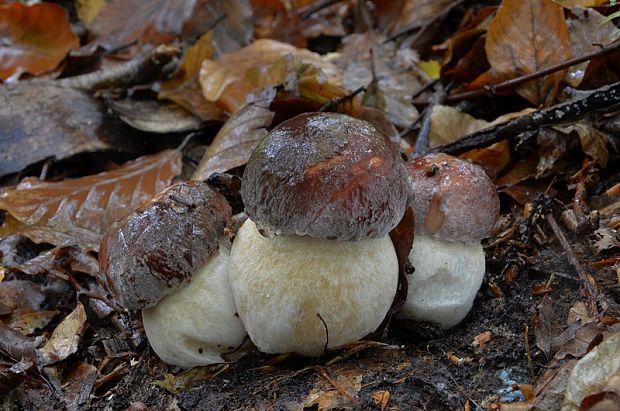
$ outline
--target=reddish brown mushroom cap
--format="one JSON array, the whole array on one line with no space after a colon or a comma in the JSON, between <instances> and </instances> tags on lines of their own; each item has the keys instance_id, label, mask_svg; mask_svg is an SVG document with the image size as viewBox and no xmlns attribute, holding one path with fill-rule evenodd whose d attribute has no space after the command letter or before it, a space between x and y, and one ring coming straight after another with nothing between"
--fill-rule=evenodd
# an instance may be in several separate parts
<instances>
[{"instance_id":1,"label":"reddish brown mushroom cap","mask_svg":"<svg viewBox=\"0 0 620 411\"><path fill-rule=\"evenodd\" d=\"M100 248L99 259L102 283L120 304L129 309L141 309L154 306L159 300L190 281L194 272L219 251L218 240L224 236L224 228L230 223L231 209L223 196L209 188L204 182L189 181L176 184L167 189L152 200L123 219L114 223L103 237Z\"/></svg>"},{"instance_id":2,"label":"reddish brown mushroom cap","mask_svg":"<svg viewBox=\"0 0 620 411\"><path fill-rule=\"evenodd\" d=\"M412 205L416 218L416 229L433 237L450 241L478 242L482 239L489 236L499 213L499 201L495 186L482 168L466 160L459 159L443 153L438 153L417 158L407 165L412 186L414 199Z\"/></svg>"},{"instance_id":3,"label":"reddish brown mushroom cap","mask_svg":"<svg viewBox=\"0 0 620 411\"><path fill-rule=\"evenodd\" d=\"M283 123L270 132L254 151L246 167L242 184L242 195L247 213L265 235L295 234L327 239L352 240L383 237L398 224L404 212L409 191L406 167L395 147L376 127L365 121L334 113L305 113Z\"/></svg>"}]
</instances>

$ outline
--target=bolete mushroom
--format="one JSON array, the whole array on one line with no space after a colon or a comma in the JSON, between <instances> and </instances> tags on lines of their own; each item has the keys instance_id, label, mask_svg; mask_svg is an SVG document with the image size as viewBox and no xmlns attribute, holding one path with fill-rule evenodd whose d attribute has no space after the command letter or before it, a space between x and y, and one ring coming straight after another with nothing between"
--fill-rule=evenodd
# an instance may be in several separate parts
<instances>
[{"instance_id":1,"label":"bolete mushroom","mask_svg":"<svg viewBox=\"0 0 620 411\"><path fill-rule=\"evenodd\" d=\"M419 157L408 164L413 196L412 206L415 217L415 238L408 260L415 270L408 278L409 289L406 301L398 315L401 318L434 322L446 329L458 324L470 310L476 294L482 283L485 271L485 257L480 241L490 234L499 213L499 201L495 187L482 168L468 161L440 153Z\"/></svg>"},{"instance_id":2,"label":"bolete mushroom","mask_svg":"<svg viewBox=\"0 0 620 411\"><path fill-rule=\"evenodd\" d=\"M103 237L100 248L99 259L103 284L110 292L116 301L128 309L142 309L145 332L154 351L165 362L185 368L224 361L221 355L241 345L246 334L242 324L237 316L228 279L228 266L230 243L224 231L231 219L231 210L224 197L201 182L189 181L175 184L123 219L114 223Z\"/></svg>"},{"instance_id":3,"label":"bolete mushroom","mask_svg":"<svg viewBox=\"0 0 620 411\"><path fill-rule=\"evenodd\" d=\"M251 339L261 351L269 353L293 352L310 356L319 355L327 348L334 348L365 337L379 326L392 304L398 283L398 258L387 233L399 223L405 210L409 191L406 168L393 144L374 125L339 113L306 113L288 120L271 131L254 151L245 169L241 192L249 218L238 232L232 247L230 263L230 279L237 309Z\"/></svg>"}]
</instances>

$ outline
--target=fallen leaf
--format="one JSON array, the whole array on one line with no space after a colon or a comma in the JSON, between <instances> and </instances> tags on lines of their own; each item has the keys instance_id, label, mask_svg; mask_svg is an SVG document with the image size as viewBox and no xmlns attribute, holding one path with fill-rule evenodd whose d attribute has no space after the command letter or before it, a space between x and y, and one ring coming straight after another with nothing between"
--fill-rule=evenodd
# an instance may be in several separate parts
<instances>
[{"instance_id":1,"label":"fallen leaf","mask_svg":"<svg viewBox=\"0 0 620 411\"><path fill-rule=\"evenodd\" d=\"M504 0L500 6L488 29L485 48L490 65L502 76L511 78L536 72L555 64L560 63L572 57L568 31L562 7L551 0ZM517 93L536 105L550 105L566 72L563 70L529 82L516 88Z\"/></svg>"},{"instance_id":2,"label":"fallen leaf","mask_svg":"<svg viewBox=\"0 0 620 411\"><path fill-rule=\"evenodd\" d=\"M119 100L106 99L107 104L113 112L119 116L119 118L132 127L139 130L147 132L164 134L169 133L177 133L200 129L203 125L203 121L182 107L174 103L165 101L142 100L138 100L130 98Z\"/></svg>"},{"instance_id":3,"label":"fallen leaf","mask_svg":"<svg viewBox=\"0 0 620 411\"><path fill-rule=\"evenodd\" d=\"M538 312L534 319L534 328L536 339L536 345L540 350L544 352L547 358L551 358L553 353L553 339L557 337L562 332L562 328L559 316L553 306L551 299L546 295L538 307Z\"/></svg>"},{"instance_id":4,"label":"fallen leaf","mask_svg":"<svg viewBox=\"0 0 620 411\"><path fill-rule=\"evenodd\" d=\"M0 87L0 141L2 148L0 152L0 176L17 172L30 165L49 158L63 159L84 152L93 152L107 150L119 150L129 152L137 152L137 147L128 140L127 131L132 129L113 124L105 115L105 108L99 101L88 94L74 89L60 87L50 82L20 82L10 87Z\"/></svg>"},{"instance_id":5,"label":"fallen leaf","mask_svg":"<svg viewBox=\"0 0 620 411\"><path fill-rule=\"evenodd\" d=\"M152 384L165 389L172 394L177 394L182 391L186 391L190 389L193 382L195 381L208 380L226 371L230 366L230 364L223 363L225 364L216 364L200 367L195 367L181 373L176 376L169 373L164 373L164 379L162 380L154 381Z\"/></svg>"},{"instance_id":6,"label":"fallen leaf","mask_svg":"<svg viewBox=\"0 0 620 411\"><path fill-rule=\"evenodd\" d=\"M233 113L245 105L246 96L264 87L281 85L302 72L309 66L320 69L323 73L324 83L337 85L341 84L340 72L330 63L317 54L304 49L299 49L287 44L265 39L260 39L235 53L227 54L216 60L207 59L203 61L200 72L200 83L205 97L208 101L216 103L221 109Z\"/></svg>"},{"instance_id":7,"label":"fallen leaf","mask_svg":"<svg viewBox=\"0 0 620 411\"><path fill-rule=\"evenodd\" d=\"M555 2L560 4L565 7L572 7L576 6L587 7L596 7L606 5L610 0L554 0Z\"/></svg>"},{"instance_id":8,"label":"fallen leaf","mask_svg":"<svg viewBox=\"0 0 620 411\"><path fill-rule=\"evenodd\" d=\"M539 130L536 138L536 142L539 147L538 149L539 159L537 166L536 178L539 178L546 174L566 152L568 147L568 142L566 136L552 129L543 128Z\"/></svg>"},{"instance_id":9,"label":"fallen leaf","mask_svg":"<svg viewBox=\"0 0 620 411\"><path fill-rule=\"evenodd\" d=\"M301 20L297 8L298 2L293 3L276 0L251 0L252 6L254 12L255 32L257 38L269 38L293 45L297 47L305 48L307 44L305 36L301 33Z\"/></svg>"},{"instance_id":10,"label":"fallen leaf","mask_svg":"<svg viewBox=\"0 0 620 411\"><path fill-rule=\"evenodd\" d=\"M591 122L585 121L575 123L565 126L555 126L554 128L567 134L574 132L578 135L583 151L586 154L603 167L606 167L609 157L609 153L607 147L607 140L604 134L592 126Z\"/></svg>"},{"instance_id":11,"label":"fallen leaf","mask_svg":"<svg viewBox=\"0 0 620 411\"><path fill-rule=\"evenodd\" d=\"M53 70L65 57L70 49L75 49L79 47L79 41L70 28L67 13L62 7L51 3L43 3L27 6L19 2L8 4L0 4L0 79L5 81L11 77L17 78L24 72L37 75Z\"/></svg>"},{"instance_id":12,"label":"fallen leaf","mask_svg":"<svg viewBox=\"0 0 620 411\"><path fill-rule=\"evenodd\" d=\"M2 360L0 360L0 394L5 394L11 391L23 381L24 376L16 373L11 370L12 364Z\"/></svg>"},{"instance_id":13,"label":"fallen leaf","mask_svg":"<svg viewBox=\"0 0 620 411\"><path fill-rule=\"evenodd\" d=\"M35 311L40 310L46 298L39 285L27 280L10 280L12 281L0 282L0 302L9 310L4 314L8 314L14 311Z\"/></svg>"},{"instance_id":14,"label":"fallen leaf","mask_svg":"<svg viewBox=\"0 0 620 411\"><path fill-rule=\"evenodd\" d=\"M592 245L593 250L595 255L599 256L603 253L613 249L620 249L620 235L617 230L612 229L610 228L604 227L596 230L593 234L595 241Z\"/></svg>"},{"instance_id":15,"label":"fallen leaf","mask_svg":"<svg viewBox=\"0 0 620 411\"><path fill-rule=\"evenodd\" d=\"M31 335L38 329L43 330L51 321L56 315L56 310L42 310L40 311L35 311L15 313L12 314L9 319L9 326L13 329L27 336Z\"/></svg>"},{"instance_id":16,"label":"fallen leaf","mask_svg":"<svg viewBox=\"0 0 620 411\"><path fill-rule=\"evenodd\" d=\"M181 62L172 77L161 84L161 89L158 96L161 99L169 99L180 105L204 120L219 120L223 119L223 115L213 102L208 102L204 96L198 79L200 70L203 60L213 57L215 51L213 43L213 32L209 31L200 37L196 43L186 51Z\"/></svg>"},{"instance_id":17,"label":"fallen leaf","mask_svg":"<svg viewBox=\"0 0 620 411\"><path fill-rule=\"evenodd\" d=\"M172 178L181 172L181 153L176 150L167 150L155 155L141 157L114 170L94 175L58 182L49 183L30 178L24 180L14 189L5 190L0 196L0 208L8 211L13 217L30 226L40 226L64 233L70 238L99 238L112 222L120 218L170 185Z\"/></svg>"},{"instance_id":18,"label":"fallen leaf","mask_svg":"<svg viewBox=\"0 0 620 411\"><path fill-rule=\"evenodd\" d=\"M315 384L303 403L303 407L311 407L315 406L322 410L328 410L341 409L346 406L354 406L350 398L344 395L339 390L346 392L351 397L355 399L361 389L362 374L359 370L346 368L335 371L330 369L330 376L338 387L326 380L325 378L318 376Z\"/></svg>"},{"instance_id":19,"label":"fallen leaf","mask_svg":"<svg viewBox=\"0 0 620 411\"><path fill-rule=\"evenodd\" d=\"M472 346L476 348L484 348L485 345L490 341L492 337L492 333L489 331L485 331L475 337L472 343Z\"/></svg>"},{"instance_id":20,"label":"fallen leaf","mask_svg":"<svg viewBox=\"0 0 620 411\"><path fill-rule=\"evenodd\" d=\"M376 391L371 394L372 398L375 403L379 408L381 411L385 411L386 410L389 403L390 397L390 392L386 390L381 390L383 391Z\"/></svg>"},{"instance_id":21,"label":"fallen leaf","mask_svg":"<svg viewBox=\"0 0 620 411\"><path fill-rule=\"evenodd\" d=\"M86 326L87 317L83 305L78 301L75 309L61 321L61 322L54 330L50 338L42 348L38 349L39 361L40 366L50 365L63 360L77 351L81 336Z\"/></svg>"},{"instance_id":22,"label":"fallen leaf","mask_svg":"<svg viewBox=\"0 0 620 411\"><path fill-rule=\"evenodd\" d=\"M420 0L405 0L401 1L385 0L372 0L376 8L377 26L383 33L394 34L407 27L422 25L437 13L441 12L450 2L450 0L440 0L436 1Z\"/></svg>"},{"instance_id":23,"label":"fallen leaf","mask_svg":"<svg viewBox=\"0 0 620 411\"><path fill-rule=\"evenodd\" d=\"M106 4L106 0L77 0L75 3L78 16L82 22L86 24L90 23L93 19L101 10Z\"/></svg>"},{"instance_id":24,"label":"fallen leaf","mask_svg":"<svg viewBox=\"0 0 620 411\"><path fill-rule=\"evenodd\" d=\"M269 110L269 106L276 93L271 93L271 95L248 104L231 116L229 120L224 124L203 156L192 177L195 180L206 181L212 173L223 172L243 165L247 162L256 145L267 135L269 126L274 116L273 112Z\"/></svg>"},{"instance_id":25,"label":"fallen leaf","mask_svg":"<svg viewBox=\"0 0 620 411\"><path fill-rule=\"evenodd\" d=\"M613 24L604 24L605 16L593 9L585 9L581 7L573 7L572 14L576 17L568 20L567 23L570 35L570 40L573 56L578 57L586 55L600 50L600 46L606 46L610 44L617 38L616 29ZM583 79L587 67L590 62L585 62L568 68L565 80L568 84L574 88L578 87Z\"/></svg>"},{"instance_id":26,"label":"fallen leaf","mask_svg":"<svg viewBox=\"0 0 620 411\"><path fill-rule=\"evenodd\" d=\"M196 0L154 0L150 1L130 0L110 0L101 9L92 20L88 22L84 21L86 28L98 37L98 41L108 50L122 46L127 46L134 42L158 44L167 43L182 31L185 21L191 16Z\"/></svg>"},{"instance_id":27,"label":"fallen leaf","mask_svg":"<svg viewBox=\"0 0 620 411\"><path fill-rule=\"evenodd\" d=\"M74 411L86 408L90 400L92 391L99 374L99 372L96 367L85 362L80 362L70 372L63 382L63 401L66 405L69 411Z\"/></svg>"}]
</instances>

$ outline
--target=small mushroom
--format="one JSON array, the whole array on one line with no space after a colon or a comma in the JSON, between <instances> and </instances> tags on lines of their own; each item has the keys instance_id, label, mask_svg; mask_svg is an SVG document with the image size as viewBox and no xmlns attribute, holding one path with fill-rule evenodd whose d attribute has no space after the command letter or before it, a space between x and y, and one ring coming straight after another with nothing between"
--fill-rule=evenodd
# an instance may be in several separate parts
<instances>
[{"instance_id":1,"label":"small mushroom","mask_svg":"<svg viewBox=\"0 0 620 411\"><path fill-rule=\"evenodd\" d=\"M480 242L490 234L499 213L499 201L495 187L482 168L470 162L441 153L427 155L413 160L408 166L414 200L412 206L415 216L415 238L408 260L415 270L408 278L409 287L407 299L398 316L402 318L438 323L442 328L449 328L459 323L469 312L476 294L482 283L485 271L485 257Z\"/></svg>"},{"instance_id":2,"label":"small mushroom","mask_svg":"<svg viewBox=\"0 0 620 411\"><path fill-rule=\"evenodd\" d=\"M117 302L129 309L142 309L145 332L154 351L165 362L184 368L222 362L221 354L228 352L242 344L246 334L242 324L237 316L228 279L228 266L230 243L224 232L231 219L231 210L223 196L210 189L205 183L189 181L175 184L123 219L114 223L103 237L99 257L102 282Z\"/></svg>"},{"instance_id":3,"label":"small mushroom","mask_svg":"<svg viewBox=\"0 0 620 411\"><path fill-rule=\"evenodd\" d=\"M236 306L251 339L262 352L273 353L293 352L310 356L320 355L326 348L334 348L364 337L376 329L383 320L393 301L398 283L398 263L396 253L388 234L402 218L408 198L409 185L405 166L393 144L372 124L343 115L332 113L306 113L289 120L272 130L254 151L246 167L242 182L242 196L249 218L240 229L233 244L230 263L230 278Z\"/></svg>"}]
</instances>

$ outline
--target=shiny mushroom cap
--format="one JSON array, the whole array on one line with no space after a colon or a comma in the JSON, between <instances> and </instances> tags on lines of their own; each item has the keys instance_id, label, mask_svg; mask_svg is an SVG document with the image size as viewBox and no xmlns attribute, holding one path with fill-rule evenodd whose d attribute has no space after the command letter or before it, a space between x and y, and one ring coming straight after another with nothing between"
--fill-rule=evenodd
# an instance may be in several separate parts
<instances>
[{"instance_id":1,"label":"shiny mushroom cap","mask_svg":"<svg viewBox=\"0 0 620 411\"><path fill-rule=\"evenodd\" d=\"M416 232L446 241L461 241L469 243L478 243L484 238L489 236L499 213L499 201L495 186L481 167L466 160L459 159L443 153L421 156L407 165L414 198L412 205L416 219Z\"/></svg>"},{"instance_id":2,"label":"shiny mushroom cap","mask_svg":"<svg viewBox=\"0 0 620 411\"><path fill-rule=\"evenodd\" d=\"M246 167L242 184L242 197L248 214L263 235L270 236L284 234L306 235L322 239L355 240L383 237L398 224L404 212L409 194L409 187L406 168L397 150L385 135L370 123L337 113L305 113L282 123L268 134L254 151Z\"/></svg>"}]
</instances>

